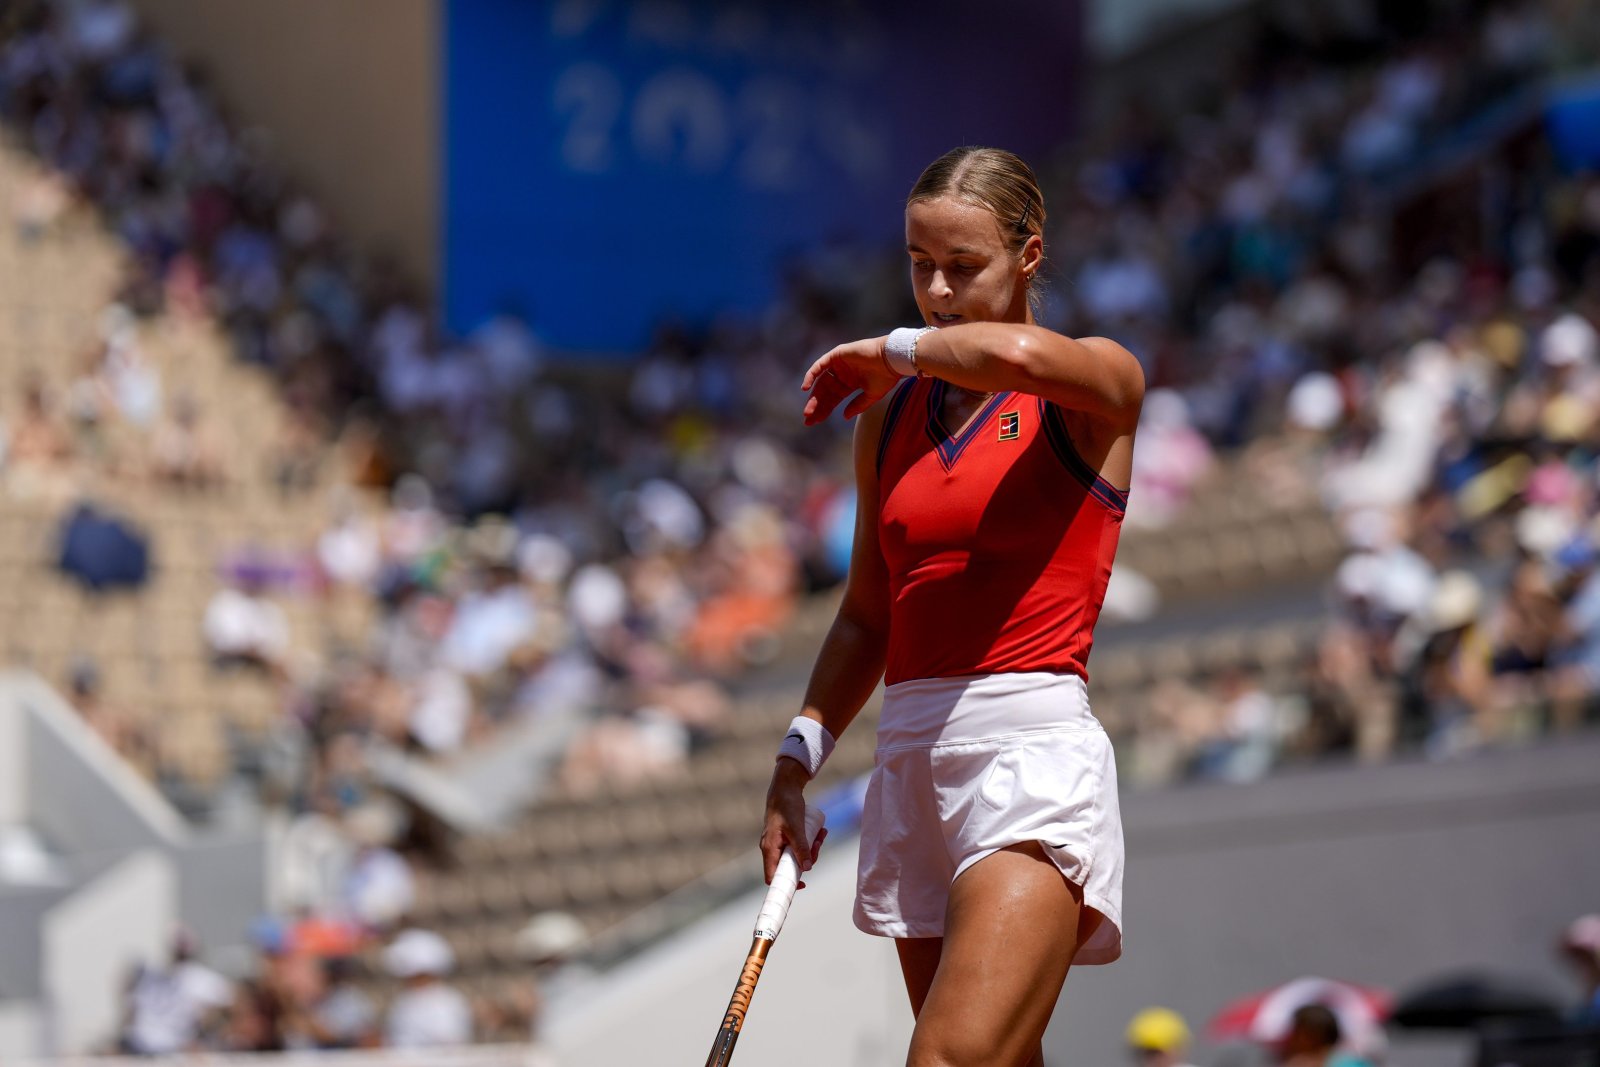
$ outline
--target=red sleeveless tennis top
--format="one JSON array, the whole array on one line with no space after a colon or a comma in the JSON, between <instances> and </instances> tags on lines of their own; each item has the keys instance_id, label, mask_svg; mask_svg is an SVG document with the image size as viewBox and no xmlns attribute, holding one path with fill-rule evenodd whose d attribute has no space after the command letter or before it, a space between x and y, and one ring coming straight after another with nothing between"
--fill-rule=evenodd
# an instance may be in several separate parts
<instances>
[{"instance_id":1,"label":"red sleeveless tennis top","mask_svg":"<svg viewBox=\"0 0 1600 1067\"><path fill-rule=\"evenodd\" d=\"M958 435L942 419L947 382L933 377L902 381L890 399L877 455L879 482L879 542L889 571L891 608L885 684L920 678L1026 671L1072 672L1087 679L1087 662L1113 562L1128 495L1099 476L1075 451L1059 407L1034 396L1007 391L993 396Z\"/></svg>"}]
</instances>

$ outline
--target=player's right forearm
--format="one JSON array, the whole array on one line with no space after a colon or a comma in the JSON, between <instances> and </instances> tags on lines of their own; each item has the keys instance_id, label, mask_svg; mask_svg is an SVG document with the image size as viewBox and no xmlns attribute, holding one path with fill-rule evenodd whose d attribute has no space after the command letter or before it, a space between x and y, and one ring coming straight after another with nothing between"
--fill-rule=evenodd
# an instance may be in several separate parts
<instances>
[{"instance_id":1,"label":"player's right forearm","mask_svg":"<svg viewBox=\"0 0 1600 1067\"><path fill-rule=\"evenodd\" d=\"M883 674L887 647L887 630L881 627L868 624L842 611L836 618L823 643L806 691L803 714L816 719L836 738L842 734L872 694Z\"/></svg>"}]
</instances>

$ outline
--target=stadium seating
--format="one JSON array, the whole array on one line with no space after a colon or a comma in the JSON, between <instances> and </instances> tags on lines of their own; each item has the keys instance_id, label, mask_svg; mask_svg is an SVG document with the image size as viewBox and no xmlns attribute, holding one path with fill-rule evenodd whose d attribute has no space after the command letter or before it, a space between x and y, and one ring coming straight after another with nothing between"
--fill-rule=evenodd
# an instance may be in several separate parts
<instances>
[{"instance_id":1,"label":"stadium seating","mask_svg":"<svg viewBox=\"0 0 1600 1067\"><path fill-rule=\"evenodd\" d=\"M279 687L261 675L213 671L201 636L201 620L226 556L251 547L286 554L305 552L324 522L323 486L287 496L278 491L266 462L284 414L272 383L234 358L225 339L209 324L163 314L139 326L139 346L159 374L165 396L191 395L210 424L229 428L219 436L230 480L223 486L203 489L165 486L139 472L149 447L146 430L114 424L103 455L80 454L48 473L7 470L6 496L0 503L0 649L9 664L28 666L67 690L75 665L92 662L100 679L98 699L125 712L133 732L148 736L149 746L126 747L123 753L164 782L192 813L204 812L207 794L233 769L237 747L258 743L281 715ZM16 281L0 289L0 385L7 407L28 382L40 381L54 405L62 405L120 282L123 251L87 209L75 208L41 235L26 237L16 225L0 226L0 274ZM150 541L154 565L148 583L137 590L90 594L53 568L57 524L77 499L90 499L131 521ZM364 625L367 606L325 618L302 601L286 598L292 640L299 654L314 652L330 630L354 638ZM39 166L8 143L0 147L0 220L19 214L18 197L40 178Z\"/></svg>"}]
</instances>

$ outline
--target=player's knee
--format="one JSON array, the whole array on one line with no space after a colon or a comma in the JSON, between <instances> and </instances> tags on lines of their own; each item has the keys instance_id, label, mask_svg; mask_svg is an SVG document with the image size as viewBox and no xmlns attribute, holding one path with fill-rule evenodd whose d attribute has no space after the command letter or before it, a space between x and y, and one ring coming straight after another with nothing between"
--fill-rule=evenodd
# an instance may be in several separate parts
<instances>
[{"instance_id":1,"label":"player's knee","mask_svg":"<svg viewBox=\"0 0 1600 1067\"><path fill-rule=\"evenodd\" d=\"M919 1026L913 1037L906 1067L1025 1067L1034 1062L1033 1049L1022 1050L1004 1048L1005 1042L995 1040L990 1036L971 1033L933 1033Z\"/></svg>"}]
</instances>

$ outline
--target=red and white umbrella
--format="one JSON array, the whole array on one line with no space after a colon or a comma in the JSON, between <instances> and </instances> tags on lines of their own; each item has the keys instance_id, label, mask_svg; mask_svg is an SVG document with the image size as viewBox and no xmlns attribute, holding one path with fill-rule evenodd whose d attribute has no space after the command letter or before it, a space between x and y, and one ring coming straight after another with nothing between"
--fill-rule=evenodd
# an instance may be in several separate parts
<instances>
[{"instance_id":1,"label":"red and white umbrella","mask_svg":"<svg viewBox=\"0 0 1600 1067\"><path fill-rule=\"evenodd\" d=\"M1390 1012L1392 1001L1389 994L1381 990L1323 978L1303 977L1230 1003L1210 1021L1206 1032L1215 1040L1246 1039L1268 1044L1280 1041L1287 1035L1295 1011L1306 1005L1320 1003L1329 1008L1338 1019L1345 1044L1357 1049L1371 1047L1374 1041L1380 1039L1382 1023Z\"/></svg>"}]
</instances>

